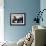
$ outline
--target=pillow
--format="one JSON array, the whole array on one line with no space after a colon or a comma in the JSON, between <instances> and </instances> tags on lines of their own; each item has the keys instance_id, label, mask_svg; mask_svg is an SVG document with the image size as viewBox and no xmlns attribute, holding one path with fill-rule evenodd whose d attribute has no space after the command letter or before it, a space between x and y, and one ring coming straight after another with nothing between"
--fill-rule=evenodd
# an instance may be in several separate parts
<instances>
[{"instance_id":1,"label":"pillow","mask_svg":"<svg viewBox=\"0 0 46 46\"><path fill-rule=\"evenodd\" d=\"M32 44L33 40L33 35L29 32L26 36L26 38L25 38L23 46L30 46Z\"/></svg>"},{"instance_id":2,"label":"pillow","mask_svg":"<svg viewBox=\"0 0 46 46\"><path fill-rule=\"evenodd\" d=\"M17 46L16 42L12 41L9 41L5 43L1 46Z\"/></svg>"},{"instance_id":3,"label":"pillow","mask_svg":"<svg viewBox=\"0 0 46 46\"><path fill-rule=\"evenodd\" d=\"M17 46L23 46L25 37L23 38L22 38L17 42Z\"/></svg>"}]
</instances>

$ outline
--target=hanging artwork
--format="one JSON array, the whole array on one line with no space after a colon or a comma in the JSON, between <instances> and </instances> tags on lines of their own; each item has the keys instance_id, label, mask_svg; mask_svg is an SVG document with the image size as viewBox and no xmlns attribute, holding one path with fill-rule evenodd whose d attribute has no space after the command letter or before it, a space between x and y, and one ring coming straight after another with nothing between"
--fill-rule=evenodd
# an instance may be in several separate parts
<instances>
[{"instance_id":1,"label":"hanging artwork","mask_svg":"<svg viewBox=\"0 0 46 46\"><path fill-rule=\"evenodd\" d=\"M20 25L25 25L25 21L26 17L25 19L25 13L10 13L10 25L17 25L15 26Z\"/></svg>"}]
</instances>

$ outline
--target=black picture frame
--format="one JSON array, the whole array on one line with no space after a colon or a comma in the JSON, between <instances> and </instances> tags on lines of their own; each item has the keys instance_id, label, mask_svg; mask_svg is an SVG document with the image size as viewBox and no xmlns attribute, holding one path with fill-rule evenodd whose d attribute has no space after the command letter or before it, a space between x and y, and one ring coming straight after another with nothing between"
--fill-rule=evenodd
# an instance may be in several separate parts
<instances>
[{"instance_id":1,"label":"black picture frame","mask_svg":"<svg viewBox=\"0 0 46 46\"><path fill-rule=\"evenodd\" d=\"M17 26L22 26L26 25L26 18L25 13L10 13L10 25Z\"/></svg>"}]
</instances>

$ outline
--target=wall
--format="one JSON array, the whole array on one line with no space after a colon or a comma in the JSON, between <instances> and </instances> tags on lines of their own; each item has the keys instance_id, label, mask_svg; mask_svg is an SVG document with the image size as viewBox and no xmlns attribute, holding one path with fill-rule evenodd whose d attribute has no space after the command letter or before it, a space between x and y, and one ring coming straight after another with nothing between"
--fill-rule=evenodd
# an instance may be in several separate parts
<instances>
[{"instance_id":1,"label":"wall","mask_svg":"<svg viewBox=\"0 0 46 46\"><path fill-rule=\"evenodd\" d=\"M0 3L0 42L4 41L4 9L3 6L4 8L4 4L3 0L1 0Z\"/></svg>"},{"instance_id":2,"label":"wall","mask_svg":"<svg viewBox=\"0 0 46 46\"><path fill-rule=\"evenodd\" d=\"M33 21L34 17L38 16L36 14L34 14L40 10L40 0L4 0L4 21L5 19L4 24L4 34L5 38L4 36L5 40L10 41L17 41L21 38L25 36L29 31L31 31ZM26 25L24 26L10 26L10 13L14 12L12 13L21 12L25 12L26 14Z\"/></svg>"},{"instance_id":3,"label":"wall","mask_svg":"<svg viewBox=\"0 0 46 46\"><path fill-rule=\"evenodd\" d=\"M40 7L41 11L44 9L46 9L46 0L41 0L40 3ZM44 22L41 21L40 25L46 26L46 19L45 21L46 17L46 10L44 11L42 16L44 20L42 21Z\"/></svg>"}]
</instances>

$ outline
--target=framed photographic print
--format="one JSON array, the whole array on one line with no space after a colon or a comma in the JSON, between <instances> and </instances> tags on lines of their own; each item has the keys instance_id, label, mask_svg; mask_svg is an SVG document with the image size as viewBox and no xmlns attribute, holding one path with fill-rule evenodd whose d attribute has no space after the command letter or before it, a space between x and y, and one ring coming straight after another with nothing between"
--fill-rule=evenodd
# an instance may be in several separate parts
<instances>
[{"instance_id":1,"label":"framed photographic print","mask_svg":"<svg viewBox=\"0 0 46 46\"><path fill-rule=\"evenodd\" d=\"M26 22L25 19L26 21L25 13L10 13L10 25L25 25L26 23Z\"/></svg>"}]
</instances>

